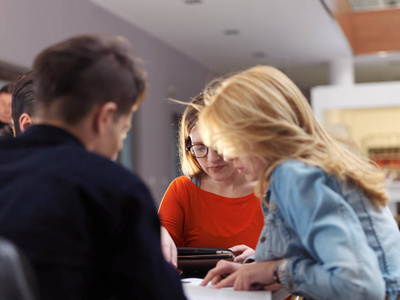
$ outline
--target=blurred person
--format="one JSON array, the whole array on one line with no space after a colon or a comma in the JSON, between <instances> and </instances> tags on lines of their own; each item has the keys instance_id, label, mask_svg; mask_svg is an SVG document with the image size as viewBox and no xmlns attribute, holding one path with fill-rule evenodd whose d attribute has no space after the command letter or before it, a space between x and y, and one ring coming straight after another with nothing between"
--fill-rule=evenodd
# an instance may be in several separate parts
<instances>
[{"instance_id":1,"label":"blurred person","mask_svg":"<svg viewBox=\"0 0 400 300\"><path fill-rule=\"evenodd\" d=\"M185 299L177 272L164 260L160 242L160 225L153 199L143 182L135 175L111 161L121 148L123 138L130 128L133 114L145 99L146 83L143 72L136 66L129 43L123 37L109 37L97 35L84 35L71 38L46 48L34 59L33 74L36 89L34 113L35 124L26 129L18 138L0 140L0 235L14 242L26 255L32 264L38 280L41 299Z\"/></svg>"},{"instance_id":2,"label":"blurred person","mask_svg":"<svg viewBox=\"0 0 400 300\"><path fill-rule=\"evenodd\" d=\"M2 126L0 129L0 138L13 137L14 135L13 126L10 124L5 124L5 126Z\"/></svg>"},{"instance_id":3,"label":"blurred person","mask_svg":"<svg viewBox=\"0 0 400 300\"><path fill-rule=\"evenodd\" d=\"M389 207L384 175L380 169L331 136L316 119L308 102L294 83L279 70L268 66L257 66L227 78L208 100L199 117L198 126L205 145L212 147L229 159L240 173L244 174L248 180L258 180L256 193L263 196L264 226L255 253L255 262L241 265L222 261L204 277L203 286L210 282L218 288L232 286L237 290L262 289L276 289L282 286L290 292L311 299L398 299L400 294L400 234Z\"/></svg>"},{"instance_id":4,"label":"blurred person","mask_svg":"<svg viewBox=\"0 0 400 300\"><path fill-rule=\"evenodd\" d=\"M0 89L0 137L4 137L13 136L12 126L11 109L12 96L13 88L13 84L7 84Z\"/></svg>"}]
</instances>

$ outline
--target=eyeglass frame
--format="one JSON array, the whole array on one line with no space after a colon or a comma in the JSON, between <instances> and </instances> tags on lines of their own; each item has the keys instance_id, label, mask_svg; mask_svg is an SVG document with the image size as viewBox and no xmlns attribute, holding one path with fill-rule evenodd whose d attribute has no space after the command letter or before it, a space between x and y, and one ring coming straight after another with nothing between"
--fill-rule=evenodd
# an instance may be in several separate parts
<instances>
[{"instance_id":1,"label":"eyeglass frame","mask_svg":"<svg viewBox=\"0 0 400 300\"><path fill-rule=\"evenodd\" d=\"M185 150L189 151L192 156L196 158L203 158L208 155L209 151L209 147L208 147L203 144L194 144L185 148L187 149ZM207 150L206 149L206 154L204 156L198 157L195 155L193 151L190 150L195 146L202 146L206 148Z\"/></svg>"}]
</instances>

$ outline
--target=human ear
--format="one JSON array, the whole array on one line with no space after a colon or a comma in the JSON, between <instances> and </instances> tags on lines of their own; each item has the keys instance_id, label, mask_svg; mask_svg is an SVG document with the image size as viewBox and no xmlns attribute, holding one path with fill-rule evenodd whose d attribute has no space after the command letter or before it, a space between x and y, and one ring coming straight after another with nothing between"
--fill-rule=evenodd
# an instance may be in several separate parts
<instances>
[{"instance_id":1,"label":"human ear","mask_svg":"<svg viewBox=\"0 0 400 300\"><path fill-rule=\"evenodd\" d=\"M23 132L31 125L33 124L33 119L29 114L25 113L24 113L20 115L19 121L20 131Z\"/></svg>"},{"instance_id":2,"label":"human ear","mask_svg":"<svg viewBox=\"0 0 400 300\"><path fill-rule=\"evenodd\" d=\"M98 106L97 112L95 115L94 124L96 132L97 131L100 133L104 133L107 129L110 124L113 125L116 111L117 111L117 106L115 102L107 102Z\"/></svg>"}]
</instances>

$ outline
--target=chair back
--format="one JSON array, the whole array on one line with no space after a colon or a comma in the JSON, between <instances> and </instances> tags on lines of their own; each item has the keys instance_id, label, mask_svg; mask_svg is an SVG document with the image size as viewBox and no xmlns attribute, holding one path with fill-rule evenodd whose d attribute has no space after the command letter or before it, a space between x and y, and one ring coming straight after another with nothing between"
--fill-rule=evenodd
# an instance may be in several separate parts
<instances>
[{"instance_id":1,"label":"chair back","mask_svg":"<svg viewBox=\"0 0 400 300\"><path fill-rule=\"evenodd\" d=\"M8 240L0 237L0 300L38 300L38 293L36 279L34 275L32 267L21 251L17 247L17 246Z\"/></svg>"}]
</instances>

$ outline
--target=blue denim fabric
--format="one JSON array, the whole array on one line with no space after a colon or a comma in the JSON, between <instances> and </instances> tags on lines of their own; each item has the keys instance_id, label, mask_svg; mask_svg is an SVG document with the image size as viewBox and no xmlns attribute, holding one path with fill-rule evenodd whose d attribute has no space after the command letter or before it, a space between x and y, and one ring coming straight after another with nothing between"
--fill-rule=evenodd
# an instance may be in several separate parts
<instances>
[{"instance_id":1,"label":"blue denim fabric","mask_svg":"<svg viewBox=\"0 0 400 300\"><path fill-rule=\"evenodd\" d=\"M395 299L400 291L400 234L396 223L388 207L376 209L362 191L348 183L344 183L320 169L295 160L287 160L273 171L270 184L267 188L266 196L270 209L263 204L265 224L256 249L255 260L260 261L288 258L285 270L285 288L291 292L304 296L308 299L353 299L371 300L384 299L387 295L390 300Z\"/></svg>"}]
</instances>

